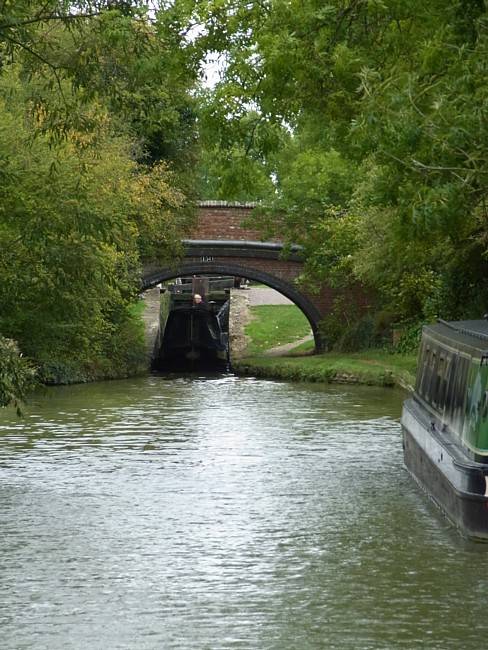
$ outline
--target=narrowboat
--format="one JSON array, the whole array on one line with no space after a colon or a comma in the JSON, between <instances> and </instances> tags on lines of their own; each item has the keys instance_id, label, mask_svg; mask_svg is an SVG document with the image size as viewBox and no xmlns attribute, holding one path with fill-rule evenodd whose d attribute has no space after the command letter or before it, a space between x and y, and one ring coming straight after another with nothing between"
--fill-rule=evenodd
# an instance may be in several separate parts
<instances>
[{"instance_id":1,"label":"narrowboat","mask_svg":"<svg viewBox=\"0 0 488 650\"><path fill-rule=\"evenodd\" d=\"M412 397L405 402L401 418L405 464L410 473L466 537L488 542L488 321L482 320L448 322L442 321L423 327L415 389Z\"/></svg>"}]
</instances>

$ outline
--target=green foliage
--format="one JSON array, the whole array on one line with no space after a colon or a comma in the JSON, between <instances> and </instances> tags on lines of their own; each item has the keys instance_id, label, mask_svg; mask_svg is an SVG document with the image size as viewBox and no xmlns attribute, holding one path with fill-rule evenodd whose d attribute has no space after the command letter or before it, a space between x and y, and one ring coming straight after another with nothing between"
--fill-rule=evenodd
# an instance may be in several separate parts
<instances>
[{"instance_id":1,"label":"green foliage","mask_svg":"<svg viewBox=\"0 0 488 650\"><path fill-rule=\"evenodd\" d=\"M400 337L394 348L397 353L404 354L413 354L418 351L421 338L423 323L414 323L404 327Z\"/></svg>"},{"instance_id":2,"label":"green foliage","mask_svg":"<svg viewBox=\"0 0 488 650\"><path fill-rule=\"evenodd\" d=\"M201 150L197 175L199 182L198 190L202 199L216 199L240 201L253 201L270 199L275 193L275 186L271 177L273 169L268 158L271 153L282 145L286 135L280 126L247 108L236 106L232 95L233 89L224 89L221 94L218 89L214 95L204 92L199 95L200 105L198 125Z\"/></svg>"},{"instance_id":3,"label":"green foliage","mask_svg":"<svg viewBox=\"0 0 488 650\"><path fill-rule=\"evenodd\" d=\"M195 2L195 13L207 26L197 41L203 47L220 54L225 63L224 75L205 106L218 122L216 159L232 162L247 157L254 172L267 174L275 187L256 220L266 236L275 235L306 246L305 280L329 281L344 290L360 281L372 293L379 308L394 312L397 322L480 316L488 302L488 116L487 112L488 34L488 8L482 0L347 2L330 0L326 3L275 1L271 3L236 4L228 0ZM267 138L255 138L252 124L266 125ZM252 192L248 186L239 188L239 197L254 198ZM218 188L222 173L214 174L212 188Z\"/></svg>"},{"instance_id":4,"label":"green foliage","mask_svg":"<svg viewBox=\"0 0 488 650\"><path fill-rule=\"evenodd\" d=\"M163 161L170 162L177 177L176 185L190 195L193 190L193 173L196 145L194 89L197 77L198 63L181 23L188 10L182 5L139 1L116 1L112 0L65 2L61 0L31 1L5 2L0 9L0 69L6 71L13 63L19 67L25 88L28 105L37 119L37 126L55 144L72 138L73 132L94 136L97 128L97 111L106 110L110 113L113 128L128 135L132 139L131 156L147 164ZM79 137L78 146L86 146L86 139Z\"/></svg>"},{"instance_id":5,"label":"green foliage","mask_svg":"<svg viewBox=\"0 0 488 650\"><path fill-rule=\"evenodd\" d=\"M376 335L373 318L368 314L359 319L354 325L346 330L341 337L335 347L338 351L349 352L364 350L373 347L377 345Z\"/></svg>"},{"instance_id":6,"label":"green foliage","mask_svg":"<svg viewBox=\"0 0 488 650\"><path fill-rule=\"evenodd\" d=\"M331 311L323 320L320 325L321 334L329 350L341 352L354 352L376 348L391 347L392 335L395 320L395 312L384 310L364 313L350 296L348 299L347 294L340 294L334 301Z\"/></svg>"},{"instance_id":7,"label":"green foliage","mask_svg":"<svg viewBox=\"0 0 488 650\"><path fill-rule=\"evenodd\" d=\"M157 7L153 3L100 1L20 0L0 5L0 278L0 332L18 341L21 349L38 363L40 379L51 384L130 375L145 366L141 321L131 310L143 262L175 260L181 251L181 234L189 222L188 196L191 192L195 144L194 88L198 63L181 21L189 14L182 3Z\"/></svg>"},{"instance_id":8,"label":"green foliage","mask_svg":"<svg viewBox=\"0 0 488 650\"><path fill-rule=\"evenodd\" d=\"M179 235L188 222L187 196L258 201L265 205L254 218L266 237L273 235L305 247L305 282L327 282L347 295L360 282L371 297L371 319L339 307L324 326L330 342L345 336L341 315L351 319L346 346L366 345L368 338L377 341L391 329L374 312L388 312L388 323L410 324L436 319L480 316L488 303L488 8L483 0L388 0L236 2L232 0L179 0L159 5L149 14L149 2L22 1L2 3L0 14L0 329L28 354L52 364L51 376L80 375L123 372L122 366L138 364L114 344L119 336L126 351L140 349L129 308L136 290L141 260L177 257ZM224 74L212 90L195 90L199 65L210 57L219 59ZM195 174L197 131L201 148L197 180ZM115 367L104 365L110 355Z\"/></svg>"},{"instance_id":9,"label":"green foliage","mask_svg":"<svg viewBox=\"0 0 488 650\"><path fill-rule=\"evenodd\" d=\"M57 350L55 355L49 355L42 349L38 350L39 378L43 383L57 385L61 384L84 383L104 379L110 379L123 378L147 372L147 364L144 337L144 330L140 318L129 310L121 321L112 326L112 335L105 337L98 353L83 352L73 349L68 352L64 350Z\"/></svg>"},{"instance_id":10,"label":"green foliage","mask_svg":"<svg viewBox=\"0 0 488 650\"><path fill-rule=\"evenodd\" d=\"M135 325L129 308L139 287L141 259L172 260L178 252L181 230L186 224L185 212L179 210L185 197L175 188L174 176L163 162L151 167L137 163L132 157L132 142L127 136L114 133L109 114L96 106L92 114L97 128L90 132L69 130L65 140L54 145L49 135L40 133L25 107L25 91L13 69L0 78L0 149L2 153L0 195L0 308L0 329L4 335L17 340L24 353L40 362L40 377L46 381L83 381L94 378L123 376L140 370L143 354L140 327Z\"/></svg>"},{"instance_id":11,"label":"green foliage","mask_svg":"<svg viewBox=\"0 0 488 650\"><path fill-rule=\"evenodd\" d=\"M340 295L335 298L329 314L320 322L320 334L325 343L326 347L330 350L335 348L339 343L345 332L355 327L360 318L360 312L354 301L349 300L346 295Z\"/></svg>"},{"instance_id":12,"label":"green foliage","mask_svg":"<svg viewBox=\"0 0 488 650\"><path fill-rule=\"evenodd\" d=\"M199 194L202 199L212 199L241 202L265 200L274 194L274 186L265 167L248 157L243 150L236 146L222 152L218 147L203 150L200 158L199 179L200 183Z\"/></svg>"},{"instance_id":13,"label":"green foliage","mask_svg":"<svg viewBox=\"0 0 488 650\"><path fill-rule=\"evenodd\" d=\"M353 352L365 350L372 348L378 348L391 343L391 330L385 327L380 318L367 313L353 320L349 317L347 321L341 318L341 312L336 310L326 317L321 324L321 331L328 348L338 352Z\"/></svg>"},{"instance_id":14,"label":"green foliage","mask_svg":"<svg viewBox=\"0 0 488 650\"><path fill-rule=\"evenodd\" d=\"M0 336L0 407L13 406L19 415L21 414L21 406L27 392L34 387L36 379L36 373L32 364L21 356L17 344L12 340Z\"/></svg>"}]
</instances>

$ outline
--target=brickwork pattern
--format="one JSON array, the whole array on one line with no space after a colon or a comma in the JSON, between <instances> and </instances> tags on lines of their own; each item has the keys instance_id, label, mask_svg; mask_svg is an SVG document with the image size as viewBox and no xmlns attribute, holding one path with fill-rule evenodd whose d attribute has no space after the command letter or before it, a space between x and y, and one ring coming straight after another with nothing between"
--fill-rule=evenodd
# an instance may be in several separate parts
<instances>
[{"instance_id":1,"label":"brickwork pattern","mask_svg":"<svg viewBox=\"0 0 488 650\"><path fill-rule=\"evenodd\" d=\"M198 209L196 225L192 230L191 238L199 240L213 240L262 241L262 232L242 225L251 215L253 208L249 207L215 206L203 206ZM279 241L275 239L266 241Z\"/></svg>"}]
</instances>

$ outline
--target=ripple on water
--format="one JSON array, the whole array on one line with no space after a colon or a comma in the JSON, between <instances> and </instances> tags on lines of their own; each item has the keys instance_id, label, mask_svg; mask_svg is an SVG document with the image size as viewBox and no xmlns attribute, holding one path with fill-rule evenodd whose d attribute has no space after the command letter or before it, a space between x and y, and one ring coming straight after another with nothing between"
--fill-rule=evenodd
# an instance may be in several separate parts
<instances>
[{"instance_id":1,"label":"ripple on water","mask_svg":"<svg viewBox=\"0 0 488 650\"><path fill-rule=\"evenodd\" d=\"M228 376L158 377L50 390L34 400L24 421L3 413L0 422L0 531L2 648L62 648L289 649L478 648L484 624L485 549L463 541L411 481L403 469L399 423L402 394L381 389L293 384Z\"/></svg>"}]
</instances>

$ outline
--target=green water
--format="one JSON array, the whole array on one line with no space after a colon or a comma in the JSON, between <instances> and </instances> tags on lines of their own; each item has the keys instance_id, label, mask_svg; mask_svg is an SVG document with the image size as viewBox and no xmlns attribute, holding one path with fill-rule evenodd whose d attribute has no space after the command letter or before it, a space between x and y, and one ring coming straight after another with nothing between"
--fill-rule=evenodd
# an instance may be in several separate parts
<instances>
[{"instance_id":1,"label":"green water","mask_svg":"<svg viewBox=\"0 0 488 650\"><path fill-rule=\"evenodd\" d=\"M485 619L487 547L466 542L417 488L403 468L399 418L403 394L376 388L310 386L227 376L203 377L152 377L128 381L53 389L33 399L24 421L0 412L0 648L5 649L258 649L297 650L312 648L347 650L406 648L469 650L486 647Z\"/></svg>"}]
</instances>

